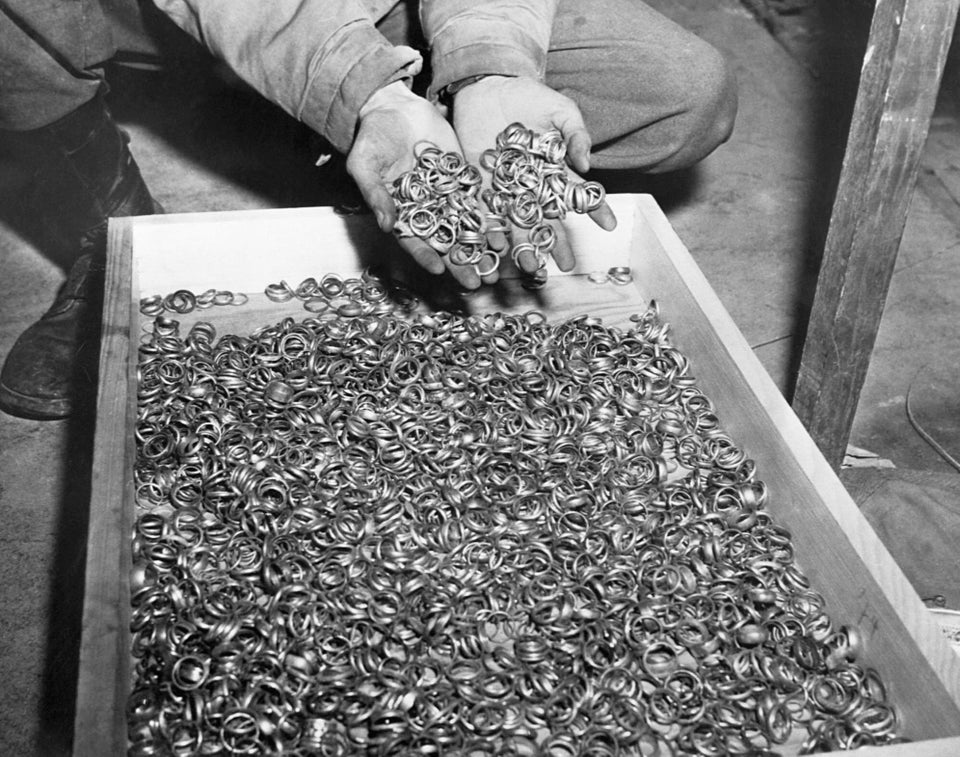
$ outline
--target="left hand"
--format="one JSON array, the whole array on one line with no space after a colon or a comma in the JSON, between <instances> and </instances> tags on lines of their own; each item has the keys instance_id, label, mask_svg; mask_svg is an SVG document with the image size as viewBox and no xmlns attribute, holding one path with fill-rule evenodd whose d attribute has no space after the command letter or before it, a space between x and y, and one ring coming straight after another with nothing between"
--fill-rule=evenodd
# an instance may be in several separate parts
<instances>
[{"instance_id":1,"label":"left hand","mask_svg":"<svg viewBox=\"0 0 960 757\"><path fill-rule=\"evenodd\" d=\"M559 130L567 147L568 179L572 182L583 181L577 172L586 173L590 166L591 140L579 109L574 101L536 80L524 77L488 76L465 87L454 95L452 115L454 130L468 162L479 165L481 153L496 145L496 138L510 123L518 122L539 134L554 129ZM553 256L560 270L567 271L573 268L575 260L561 222L551 222L557 235ZM606 231L616 228L616 218L606 202L589 214L593 221ZM494 232L488 236L488 243L495 249L503 249L508 241L502 234ZM518 242L523 232L514 228L508 233ZM489 185L489 173L484 171L484 181Z\"/></svg>"},{"instance_id":2,"label":"left hand","mask_svg":"<svg viewBox=\"0 0 960 757\"><path fill-rule=\"evenodd\" d=\"M415 149L418 143L425 142L435 145L444 152L460 153L460 147L453 130L435 106L413 93L401 82L394 82L377 91L361 109L356 139L347 157L347 169L376 218L381 229L388 233L393 231L397 218L396 206L389 187L397 177L414 168L416 161ZM447 256L441 256L425 241L415 236L397 236L398 242L422 267L436 275L448 270L459 283L469 289L477 288L483 282L492 283L495 277L488 276L484 279L476 273L473 267L453 264Z\"/></svg>"}]
</instances>

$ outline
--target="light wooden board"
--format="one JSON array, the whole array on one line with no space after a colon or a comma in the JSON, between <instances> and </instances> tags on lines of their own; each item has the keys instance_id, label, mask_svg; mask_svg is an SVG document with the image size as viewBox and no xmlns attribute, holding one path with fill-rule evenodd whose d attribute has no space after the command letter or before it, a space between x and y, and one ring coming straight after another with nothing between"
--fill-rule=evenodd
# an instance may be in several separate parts
<instances>
[{"instance_id":1,"label":"light wooden board","mask_svg":"<svg viewBox=\"0 0 960 757\"><path fill-rule=\"evenodd\" d=\"M282 277L293 283L331 271L344 275L356 274L373 265L407 275L416 275L407 255L388 237L381 233L369 215L339 216L331 208L293 209L192 214L170 214L139 218L132 226L132 244L136 254L135 286L144 294L169 292L188 282L195 292L210 288L249 292L262 291L264 283ZM584 274L628 263L634 215L630 195L612 196L609 202L620 220L614 232L603 231L584 216L570 215L571 243L578 253L574 269L566 275ZM547 270L553 278L562 275L551 259Z\"/></svg>"},{"instance_id":2,"label":"light wooden board","mask_svg":"<svg viewBox=\"0 0 960 757\"><path fill-rule=\"evenodd\" d=\"M585 275L552 276L545 290L527 292L515 280L467 297L440 289L428 278L414 281L438 307L476 312L541 310L553 320L589 313L612 325L624 325L654 297L703 389L714 401L725 427L758 463L758 471L771 490L770 513L793 533L798 559L838 622L859 624L867 639L866 661L879 669L904 720L903 734L925 743L923 754L960 754L960 738L929 740L960 735L960 664L917 596L757 360L655 202L648 196L617 196L610 199L620 221L617 233L608 234L585 223L577 228L574 243L584 272L630 263L636 276L633 285L593 284ZM80 678L76 724L76 755L123 754L125 706L129 670L127 643L129 535L132 524L132 421L135 411L132 347L145 321L136 308L140 295L164 294L177 289L227 288L251 293L251 303L241 308L219 307L180 318L185 329L195 320L211 321L221 333L242 333L289 315L306 317L297 302L276 304L261 295L264 285L284 279L294 285L307 276L360 271L366 264L398 261L399 252L372 228L369 217L340 218L326 208L124 219L111 223L99 405ZM918 754L886 746L880 755Z\"/></svg>"},{"instance_id":3,"label":"light wooden board","mask_svg":"<svg viewBox=\"0 0 960 757\"><path fill-rule=\"evenodd\" d=\"M840 467L879 328L938 91L960 4L960 0L881 0L876 3L851 126L802 355L793 402L798 414L833 466Z\"/></svg>"},{"instance_id":4,"label":"light wooden board","mask_svg":"<svg viewBox=\"0 0 960 757\"><path fill-rule=\"evenodd\" d=\"M792 533L797 557L814 586L827 600L830 614L842 621L858 625L867 638L868 660L880 669L903 718L903 733L914 740L960 734L960 663L913 589L765 371L664 218L653 212L647 214L649 237L634 248L643 251L634 263L638 278L653 289L670 295L662 298L664 318L674 323L677 345L691 359L691 369L707 395L715 401L722 424L757 462L758 474L771 490L770 510ZM650 252L661 244L669 265Z\"/></svg>"},{"instance_id":5,"label":"light wooden board","mask_svg":"<svg viewBox=\"0 0 960 757\"><path fill-rule=\"evenodd\" d=\"M126 755L126 703L129 690L129 576L132 559L130 546L133 480L132 433L136 410L130 326L137 314L130 297L131 265L129 225L111 224L106 276L98 392L97 425L95 436L78 684L73 750L75 755Z\"/></svg>"}]
</instances>

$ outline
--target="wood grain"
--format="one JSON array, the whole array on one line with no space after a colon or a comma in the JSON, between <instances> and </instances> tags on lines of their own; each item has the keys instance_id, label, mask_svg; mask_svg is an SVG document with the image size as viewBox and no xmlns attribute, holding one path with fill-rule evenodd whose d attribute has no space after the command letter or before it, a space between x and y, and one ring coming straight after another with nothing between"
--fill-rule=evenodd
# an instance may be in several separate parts
<instances>
[{"instance_id":1,"label":"wood grain","mask_svg":"<svg viewBox=\"0 0 960 757\"><path fill-rule=\"evenodd\" d=\"M136 396L130 358L130 324L133 317L130 292L131 270L131 240L129 220L121 223L110 221L99 373L97 424L95 435L83 613L73 754L79 757L97 757L126 754L126 707L130 676L129 617L130 528L132 519L133 429Z\"/></svg>"},{"instance_id":2,"label":"wood grain","mask_svg":"<svg viewBox=\"0 0 960 757\"><path fill-rule=\"evenodd\" d=\"M929 126L955 24L960 0L877 0L853 116L798 373L793 407L831 464L839 469L849 436L879 327Z\"/></svg>"},{"instance_id":3,"label":"wood grain","mask_svg":"<svg viewBox=\"0 0 960 757\"><path fill-rule=\"evenodd\" d=\"M960 664L916 595L754 355L652 197L631 195L613 198L622 226L618 243L586 226L578 245L595 245L594 260L631 264L635 277L632 285L594 284L584 275L555 276L542 291L528 292L514 279L470 296L456 297L453 304L466 312L523 312L537 308L553 321L588 313L611 325L627 325L631 314L643 311L652 298L658 301L680 349L690 358L695 376L716 405L722 422L758 464L759 475L771 489L770 511L776 520L791 529L800 562L839 622L857 623L867 636L867 662L880 669L904 718L904 732L913 739L924 740L960 735ZM217 213L166 224L173 229L186 223L205 228L206 248L190 252L190 266L163 266L149 258L168 254L168 241L156 219L125 219L112 226L96 458L98 469L92 506L81 679L77 716L77 755L122 754L125 735L124 705L129 676L127 616L130 523L133 509L130 476L133 447L130 432L135 411L130 352L146 322L134 306L141 293L152 294L159 288L201 288L194 283L212 271L228 272L238 244L250 228L244 220L223 225ZM257 213L254 222L262 239L282 241L281 250L267 244L256 262L260 285L309 271L316 276L315 234L268 234L274 220L282 227L294 220L284 212ZM220 333L244 333L287 316L307 317L297 302L275 304L254 291L249 306L216 308L180 317L183 330L199 319L212 322ZM300 215L309 229L323 216L321 238L338 242L322 262L346 270L368 252L353 245L369 237L354 228L364 222L315 211L302 211ZM427 296L437 296L435 283L428 278L416 283ZM942 742L956 749L960 739ZM952 752L923 751L930 755Z\"/></svg>"},{"instance_id":4,"label":"wood grain","mask_svg":"<svg viewBox=\"0 0 960 757\"><path fill-rule=\"evenodd\" d=\"M716 405L721 422L757 463L758 475L770 487L770 512L791 531L797 558L815 589L825 596L829 613L840 622L856 624L868 639L866 660L881 671L902 716L904 734L915 740L960 735L960 663L905 576L885 548L730 319L710 287L661 214L642 202L652 234L642 245L642 254L634 264L639 279L659 293L665 319L674 324L677 345L690 358L692 372Z\"/></svg>"}]
</instances>

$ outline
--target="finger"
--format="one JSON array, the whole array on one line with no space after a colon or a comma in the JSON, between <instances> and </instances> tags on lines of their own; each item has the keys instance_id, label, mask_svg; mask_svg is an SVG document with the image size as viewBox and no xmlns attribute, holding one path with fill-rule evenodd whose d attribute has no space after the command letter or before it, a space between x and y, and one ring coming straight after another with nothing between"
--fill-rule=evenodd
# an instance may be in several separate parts
<instances>
[{"instance_id":1,"label":"finger","mask_svg":"<svg viewBox=\"0 0 960 757\"><path fill-rule=\"evenodd\" d=\"M499 252L509 249L509 230L505 229L501 220L499 214L492 214L487 202L481 199L480 204L480 208L483 213L485 218L484 225L484 229L487 245L490 249ZM492 177L485 172L483 176L483 188L489 189L492 182Z\"/></svg>"},{"instance_id":2,"label":"finger","mask_svg":"<svg viewBox=\"0 0 960 757\"><path fill-rule=\"evenodd\" d=\"M605 200L598 208L587 213L588 216L601 228L607 231L611 231L615 229L617 225L617 220L615 215ZM568 181L572 183L580 183L584 181L576 172L568 168L566 173Z\"/></svg>"},{"instance_id":3,"label":"finger","mask_svg":"<svg viewBox=\"0 0 960 757\"><path fill-rule=\"evenodd\" d=\"M508 239L506 233L502 231L489 231L486 237L488 246L493 250L498 251L498 252L506 249L508 245Z\"/></svg>"},{"instance_id":4,"label":"finger","mask_svg":"<svg viewBox=\"0 0 960 757\"><path fill-rule=\"evenodd\" d=\"M478 276L481 282L486 285L490 285L496 283L499 279L499 269L501 262L501 256L499 252L488 248L482 252L479 258L472 266L473 270Z\"/></svg>"},{"instance_id":5,"label":"finger","mask_svg":"<svg viewBox=\"0 0 960 757\"><path fill-rule=\"evenodd\" d=\"M574 105L572 111L568 113L566 118L559 126L567 147L567 157L571 166L579 173L586 173L590 167L590 153L592 141L579 110Z\"/></svg>"},{"instance_id":6,"label":"finger","mask_svg":"<svg viewBox=\"0 0 960 757\"><path fill-rule=\"evenodd\" d=\"M598 226L606 231L613 231L617 225L617 218L608 204L604 202L595 210L588 213L589 216Z\"/></svg>"},{"instance_id":7,"label":"finger","mask_svg":"<svg viewBox=\"0 0 960 757\"><path fill-rule=\"evenodd\" d=\"M432 274L439 275L443 273L446 267L442 257L436 251L423 241L416 237L400 237L398 240L400 245L414 260L419 265Z\"/></svg>"},{"instance_id":8,"label":"finger","mask_svg":"<svg viewBox=\"0 0 960 757\"><path fill-rule=\"evenodd\" d=\"M493 271L492 273L481 276L480 279L483 284L488 286L496 283L499 279L499 271Z\"/></svg>"},{"instance_id":9,"label":"finger","mask_svg":"<svg viewBox=\"0 0 960 757\"><path fill-rule=\"evenodd\" d=\"M569 242L566 232L561 224L555 224L556 240L552 255L560 271L566 272L572 270L575 264L575 256Z\"/></svg>"},{"instance_id":10,"label":"finger","mask_svg":"<svg viewBox=\"0 0 960 757\"><path fill-rule=\"evenodd\" d=\"M447 268L458 283L465 288L471 290L479 288L482 280L471 265L459 265L447 262Z\"/></svg>"},{"instance_id":11,"label":"finger","mask_svg":"<svg viewBox=\"0 0 960 757\"><path fill-rule=\"evenodd\" d=\"M555 233L554 240L549 251L537 248L526 235L515 236L514 239L520 239L511 250L511 258L519 271L528 274L534 274L544 266L549 255L567 267L561 270L568 270L572 265L572 255L561 234Z\"/></svg>"},{"instance_id":12,"label":"finger","mask_svg":"<svg viewBox=\"0 0 960 757\"><path fill-rule=\"evenodd\" d=\"M590 168L590 160L591 140L585 128L584 129L575 131L567 140L567 153L571 164L575 170L582 174L588 172Z\"/></svg>"}]
</instances>

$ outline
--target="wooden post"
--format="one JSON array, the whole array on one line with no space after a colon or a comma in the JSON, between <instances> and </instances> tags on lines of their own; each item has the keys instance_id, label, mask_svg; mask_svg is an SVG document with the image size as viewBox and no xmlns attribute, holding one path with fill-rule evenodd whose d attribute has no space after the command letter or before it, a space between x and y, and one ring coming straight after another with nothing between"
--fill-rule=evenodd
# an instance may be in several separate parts
<instances>
[{"instance_id":1,"label":"wooden post","mask_svg":"<svg viewBox=\"0 0 960 757\"><path fill-rule=\"evenodd\" d=\"M876 338L903 231L906 216L956 20L960 0L877 0L868 40L855 107L827 237L793 399L793 408L834 469L840 467Z\"/></svg>"}]
</instances>

